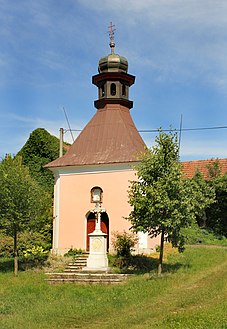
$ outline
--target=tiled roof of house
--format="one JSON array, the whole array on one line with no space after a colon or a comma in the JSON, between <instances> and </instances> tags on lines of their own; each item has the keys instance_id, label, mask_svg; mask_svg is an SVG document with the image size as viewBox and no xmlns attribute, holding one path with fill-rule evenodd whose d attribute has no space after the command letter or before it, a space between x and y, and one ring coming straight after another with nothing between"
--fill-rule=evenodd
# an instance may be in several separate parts
<instances>
[{"instance_id":1,"label":"tiled roof of house","mask_svg":"<svg viewBox=\"0 0 227 329\"><path fill-rule=\"evenodd\" d=\"M192 178L196 172L198 170L199 170L205 179L209 179L209 166L213 166L216 163L218 163L218 170L219 168L221 174L226 174L227 172L227 158L225 159L217 159L201 160L197 160L181 162L183 166L182 170L185 175L185 177L190 178Z\"/></svg>"},{"instance_id":2,"label":"tiled roof of house","mask_svg":"<svg viewBox=\"0 0 227 329\"><path fill-rule=\"evenodd\" d=\"M119 104L107 104L104 108L98 110L90 121L85 127L65 155L50 163L46 167L50 168L68 166L92 165L99 164L122 163L130 163L138 160L138 156L146 147L134 124L130 114L129 109Z\"/></svg>"}]
</instances>

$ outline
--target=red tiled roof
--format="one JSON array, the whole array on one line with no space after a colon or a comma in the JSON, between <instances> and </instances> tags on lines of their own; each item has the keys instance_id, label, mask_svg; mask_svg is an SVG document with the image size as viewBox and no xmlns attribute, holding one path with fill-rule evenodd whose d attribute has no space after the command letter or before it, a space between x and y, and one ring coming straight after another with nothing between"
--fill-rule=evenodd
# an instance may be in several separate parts
<instances>
[{"instance_id":1,"label":"red tiled roof","mask_svg":"<svg viewBox=\"0 0 227 329\"><path fill-rule=\"evenodd\" d=\"M185 177L190 178L192 178L196 172L198 170L199 170L205 179L209 179L209 169L208 167L213 165L216 163L218 163L218 167L220 171L221 174L226 174L227 172L227 159L211 159L207 160L198 160L181 162L181 163L183 166L182 170L185 175Z\"/></svg>"},{"instance_id":2,"label":"red tiled roof","mask_svg":"<svg viewBox=\"0 0 227 329\"><path fill-rule=\"evenodd\" d=\"M145 147L146 147L133 122L128 108L119 104L107 104L103 109L99 109L90 121L85 127L65 155L45 166L51 168L55 167L72 166L86 165L133 162L138 160L138 154L144 151Z\"/></svg>"}]
</instances>

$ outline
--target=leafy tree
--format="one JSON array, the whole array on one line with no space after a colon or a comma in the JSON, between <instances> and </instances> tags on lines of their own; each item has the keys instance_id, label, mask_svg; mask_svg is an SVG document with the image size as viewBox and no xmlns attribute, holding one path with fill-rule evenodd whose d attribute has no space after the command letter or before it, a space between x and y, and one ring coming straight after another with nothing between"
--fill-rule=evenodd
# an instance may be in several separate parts
<instances>
[{"instance_id":1,"label":"leafy tree","mask_svg":"<svg viewBox=\"0 0 227 329\"><path fill-rule=\"evenodd\" d=\"M29 169L31 176L41 185L48 191L53 191L53 174L51 171L44 168L43 166L59 157L59 139L56 137L49 134L46 130L42 128L38 128L31 133L29 138L26 143L23 147L18 153L19 156L22 156L23 162Z\"/></svg>"},{"instance_id":2,"label":"leafy tree","mask_svg":"<svg viewBox=\"0 0 227 329\"><path fill-rule=\"evenodd\" d=\"M206 192L213 191L215 199L214 203L208 205L206 209L201 213L197 213L197 221L199 226L212 231L217 235L227 237L227 211L226 213L227 205L227 174L224 175L222 174L221 165L218 159L207 165L208 171L208 177L206 181L205 180L200 172L197 172L193 178L193 182L199 183L201 189L202 186L203 193L200 197L198 201L199 203L203 202L203 198L206 198Z\"/></svg>"},{"instance_id":3,"label":"leafy tree","mask_svg":"<svg viewBox=\"0 0 227 329\"><path fill-rule=\"evenodd\" d=\"M208 164L207 166L208 172L208 176L209 180L212 180L221 176L221 171L220 164L217 158L212 164Z\"/></svg>"},{"instance_id":4,"label":"leafy tree","mask_svg":"<svg viewBox=\"0 0 227 329\"><path fill-rule=\"evenodd\" d=\"M210 205L206 210L206 219L205 226L209 229L210 229L215 233L221 236L223 236L227 237L227 174L223 175L220 175L216 177L207 183L215 189L216 198L216 202L215 203Z\"/></svg>"},{"instance_id":5,"label":"leafy tree","mask_svg":"<svg viewBox=\"0 0 227 329\"><path fill-rule=\"evenodd\" d=\"M18 233L27 230L31 230L38 231L42 230L44 226L50 223L51 215L50 210L52 201L50 193L45 192L43 188L30 176L28 168L23 165L21 157L18 156L14 158L7 156L0 164L0 228L5 230L4 231L9 235L13 236L14 246L13 245L14 263L14 272L16 276L18 272Z\"/></svg>"},{"instance_id":6,"label":"leafy tree","mask_svg":"<svg viewBox=\"0 0 227 329\"><path fill-rule=\"evenodd\" d=\"M129 216L133 228L136 232L140 231L147 232L152 237L160 236L160 253L158 269L158 274L161 274L162 270L163 253L165 240L171 242L173 247L178 247L179 251L183 251L184 247L184 236L180 228L189 226L195 219L196 212L200 211L207 205L197 202L197 192L193 187L191 181L183 178L180 164L178 161L178 150L177 135L172 132L168 134L161 132L155 139L156 145L151 149L147 150L143 156L140 163L137 167L137 172L138 180L131 182L129 193L129 202L132 207L132 210Z\"/></svg>"},{"instance_id":7,"label":"leafy tree","mask_svg":"<svg viewBox=\"0 0 227 329\"><path fill-rule=\"evenodd\" d=\"M200 227L205 227L206 225L206 221L207 217L206 215L207 207L214 203L216 198L215 191L214 187L210 184L208 184L199 170L197 170L194 176L191 180L192 188L193 188L194 202L194 209L196 217L197 222Z\"/></svg>"}]
</instances>

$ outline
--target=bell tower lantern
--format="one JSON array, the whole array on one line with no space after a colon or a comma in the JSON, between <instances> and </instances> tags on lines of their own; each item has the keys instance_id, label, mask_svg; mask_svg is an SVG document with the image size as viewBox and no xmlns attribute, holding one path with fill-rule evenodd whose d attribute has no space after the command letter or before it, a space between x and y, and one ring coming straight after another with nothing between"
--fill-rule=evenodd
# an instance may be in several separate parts
<instances>
[{"instance_id":1,"label":"bell tower lantern","mask_svg":"<svg viewBox=\"0 0 227 329\"><path fill-rule=\"evenodd\" d=\"M98 100L95 101L94 104L97 109L104 108L106 104L119 104L124 106L129 109L133 107L133 102L129 100L129 88L135 81L135 76L128 74L128 62L126 58L115 53L114 31L113 26L111 21L109 28L110 43L111 53L107 56L103 57L99 60L98 71L100 73L92 77L92 83L98 87Z\"/></svg>"}]
</instances>

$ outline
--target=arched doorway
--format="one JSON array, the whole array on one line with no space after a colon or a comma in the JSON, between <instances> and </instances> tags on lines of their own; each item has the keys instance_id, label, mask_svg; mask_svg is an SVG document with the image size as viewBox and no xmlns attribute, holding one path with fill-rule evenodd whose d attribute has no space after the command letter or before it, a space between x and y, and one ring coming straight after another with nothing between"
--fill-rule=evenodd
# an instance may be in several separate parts
<instances>
[{"instance_id":1,"label":"arched doorway","mask_svg":"<svg viewBox=\"0 0 227 329\"><path fill-rule=\"evenodd\" d=\"M90 212L87 218L87 224L86 245L86 249L88 252L90 247L89 234L92 233L95 229L95 225L96 217L95 213L91 212ZM109 249L109 218L106 212L102 212L104 213L101 213L101 228L102 232L107 234L107 252Z\"/></svg>"},{"instance_id":2,"label":"arched doorway","mask_svg":"<svg viewBox=\"0 0 227 329\"><path fill-rule=\"evenodd\" d=\"M108 216L106 212L105 212L101 214L101 230L102 232L107 234L107 253L109 249L109 220Z\"/></svg>"}]
</instances>

